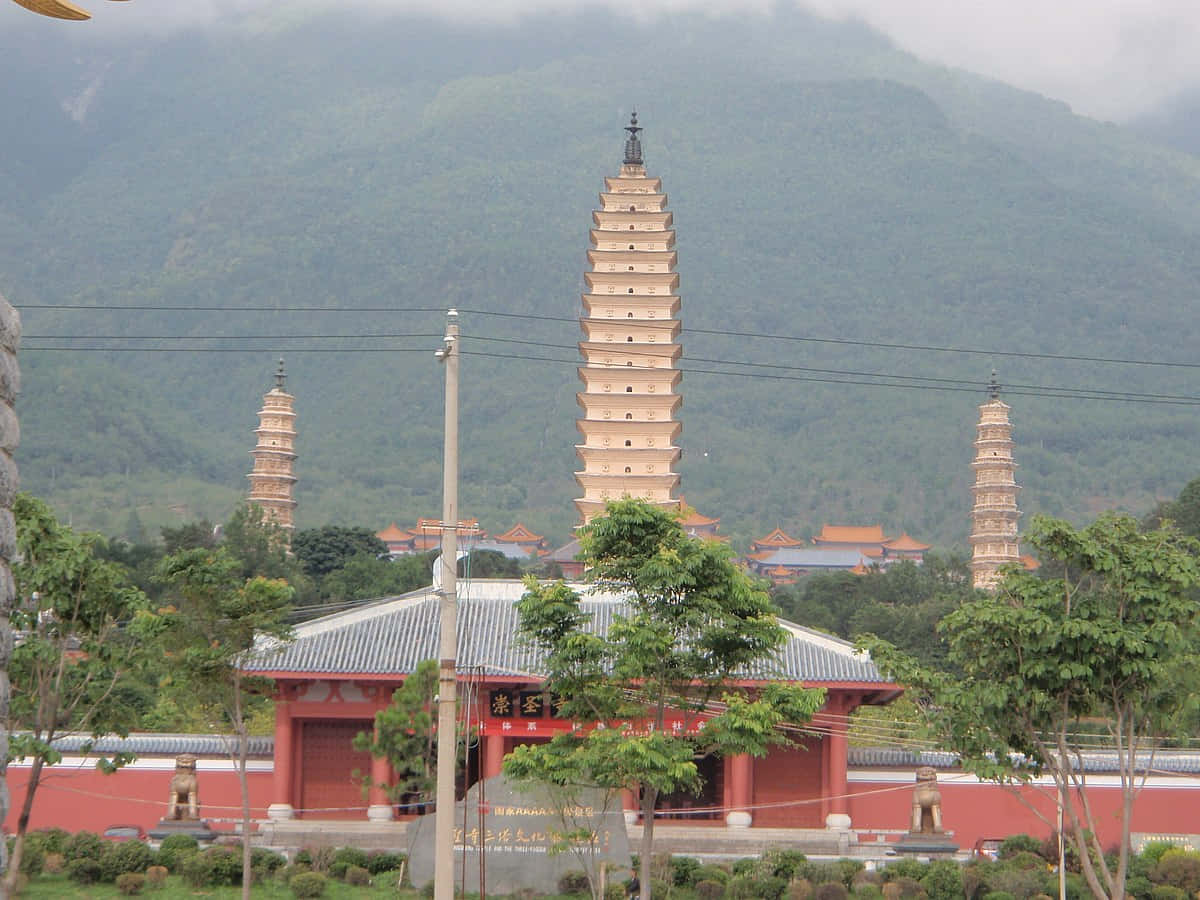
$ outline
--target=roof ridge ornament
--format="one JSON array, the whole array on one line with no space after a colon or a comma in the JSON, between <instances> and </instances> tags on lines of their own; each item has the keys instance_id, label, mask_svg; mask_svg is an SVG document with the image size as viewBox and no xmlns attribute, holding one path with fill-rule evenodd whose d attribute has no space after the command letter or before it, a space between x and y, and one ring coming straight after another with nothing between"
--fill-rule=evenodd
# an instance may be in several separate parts
<instances>
[{"instance_id":1,"label":"roof ridge ornament","mask_svg":"<svg viewBox=\"0 0 1200 900\"><path fill-rule=\"evenodd\" d=\"M640 141L638 134L642 129L638 124L636 111L632 111L630 124L624 128L630 134L625 144L625 153L624 164L629 165L642 165L643 161Z\"/></svg>"}]
</instances>

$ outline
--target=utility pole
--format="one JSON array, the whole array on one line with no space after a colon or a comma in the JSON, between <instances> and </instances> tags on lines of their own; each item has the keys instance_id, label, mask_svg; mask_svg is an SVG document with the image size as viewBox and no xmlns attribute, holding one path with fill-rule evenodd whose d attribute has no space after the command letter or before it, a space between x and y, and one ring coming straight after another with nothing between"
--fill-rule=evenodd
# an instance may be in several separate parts
<instances>
[{"instance_id":1,"label":"utility pole","mask_svg":"<svg viewBox=\"0 0 1200 900\"><path fill-rule=\"evenodd\" d=\"M434 355L445 367L444 469L441 555L439 561L441 572L437 765L434 900L453 900L455 892L453 846L455 802L456 731L456 594L458 503L458 433L459 331L457 310L450 308L447 313L447 323L443 346Z\"/></svg>"}]
</instances>

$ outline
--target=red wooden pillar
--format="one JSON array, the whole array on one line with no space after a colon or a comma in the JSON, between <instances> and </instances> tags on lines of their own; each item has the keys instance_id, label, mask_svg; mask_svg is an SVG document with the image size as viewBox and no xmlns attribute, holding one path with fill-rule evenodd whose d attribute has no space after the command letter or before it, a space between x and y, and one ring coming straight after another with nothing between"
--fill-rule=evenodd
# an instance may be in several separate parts
<instances>
[{"instance_id":1,"label":"red wooden pillar","mask_svg":"<svg viewBox=\"0 0 1200 900\"><path fill-rule=\"evenodd\" d=\"M370 774L371 784L368 790L368 797L367 820L375 822L385 822L393 819L393 805L387 793L386 786L392 782L392 771L390 763L386 756L371 756ZM379 738L378 725L375 729L375 738L377 743Z\"/></svg>"},{"instance_id":2,"label":"red wooden pillar","mask_svg":"<svg viewBox=\"0 0 1200 900\"><path fill-rule=\"evenodd\" d=\"M280 821L293 819L295 815L292 799L293 777L293 761L295 757L293 742L294 729L290 702L281 697L276 700L275 709L274 751L272 801L267 811L268 819Z\"/></svg>"},{"instance_id":3,"label":"red wooden pillar","mask_svg":"<svg viewBox=\"0 0 1200 900\"><path fill-rule=\"evenodd\" d=\"M820 737L819 748L821 756L820 785L821 802L820 807L820 820L823 824L830 812L830 739L828 733Z\"/></svg>"},{"instance_id":4,"label":"red wooden pillar","mask_svg":"<svg viewBox=\"0 0 1200 900\"><path fill-rule=\"evenodd\" d=\"M849 806L847 768L848 743L847 739L848 723L847 717L850 707L844 696L834 695L829 700L828 707L831 714L829 741L829 770L828 787L830 803L830 810L826 826L842 830L849 828L850 822L848 812Z\"/></svg>"},{"instance_id":5,"label":"red wooden pillar","mask_svg":"<svg viewBox=\"0 0 1200 900\"><path fill-rule=\"evenodd\" d=\"M505 754L505 738L503 734L486 734L484 738L484 753L483 778L490 778L501 774L503 761Z\"/></svg>"},{"instance_id":6,"label":"red wooden pillar","mask_svg":"<svg viewBox=\"0 0 1200 900\"><path fill-rule=\"evenodd\" d=\"M751 808L753 792L753 758L747 754L736 754L727 758L727 775L730 787L729 794L730 803L725 817L727 826L738 828L749 827L752 821Z\"/></svg>"}]
</instances>

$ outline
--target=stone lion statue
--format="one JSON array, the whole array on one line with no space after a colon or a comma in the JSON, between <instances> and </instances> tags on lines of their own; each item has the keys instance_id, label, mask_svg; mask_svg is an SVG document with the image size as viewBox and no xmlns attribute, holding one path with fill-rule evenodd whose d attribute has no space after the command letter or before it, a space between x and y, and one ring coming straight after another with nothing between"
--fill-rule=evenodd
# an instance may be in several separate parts
<instances>
[{"instance_id":1,"label":"stone lion statue","mask_svg":"<svg viewBox=\"0 0 1200 900\"><path fill-rule=\"evenodd\" d=\"M936 770L930 766L921 766L916 771L916 783L913 794L912 809L911 834L942 834L943 830L940 792L938 790Z\"/></svg>"},{"instance_id":2,"label":"stone lion statue","mask_svg":"<svg viewBox=\"0 0 1200 900\"><path fill-rule=\"evenodd\" d=\"M197 757L192 754L187 753L177 756L175 772L170 781L168 810L166 818L170 820L178 820L182 819L195 820L199 819L198 790L196 771Z\"/></svg>"}]
</instances>

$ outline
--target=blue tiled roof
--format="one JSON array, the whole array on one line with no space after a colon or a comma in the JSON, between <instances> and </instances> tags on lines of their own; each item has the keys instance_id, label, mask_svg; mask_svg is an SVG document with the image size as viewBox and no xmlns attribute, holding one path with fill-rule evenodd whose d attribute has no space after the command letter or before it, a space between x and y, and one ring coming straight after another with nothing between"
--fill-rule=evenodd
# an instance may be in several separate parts
<instances>
[{"instance_id":1,"label":"blue tiled roof","mask_svg":"<svg viewBox=\"0 0 1200 900\"><path fill-rule=\"evenodd\" d=\"M958 767L958 758L956 754L943 751L915 751L896 748L878 747L851 747L848 751L848 763L852 766L864 768L911 768L924 765L945 769ZM1148 771L1159 774L1200 774L1200 753L1193 751L1179 751L1165 750L1153 754L1139 753L1135 769L1140 772ZM1119 771L1116 751L1097 750L1082 753L1083 771L1090 773L1106 773Z\"/></svg>"},{"instance_id":2,"label":"blue tiled roof","mask_svg":"<svg viewBox=\"0 0 1200 900\"><path fill-rule=\"evenodd\" d=\"M132 753L138 756L174 756L184 753L192 753L199 756L226 756L235 745L236 737L205 734L132 734L125 738L117 736L108 736L97 739L92 749L92 755L105 755L121 752ZM253 758L270 758L273 751L273 737L251 736L249 740L249 755ZM67 735L52 742L55 748L64 754L78 754L88 738L82 735Z\"/></svg>"},{"instance_id":3,"label":"blue tiled roof","mask_svg":"<svg viewBox=\"0 0 1200 900\"><path fill-rule=\"evenodd\" d=\"M403 674L413 671L419 662L438 656L439 601L429 588L298 625L294 642L265 652L248 669L303 674ZM526 589L518 580L480 580L459 582L458 631L458 668L493 676L540 676L540 655L515 641L518 623L515 605ZM851 643L783 621L790 637L776 659L764 662L746 674L750 678L821 682L887 683L867 656L855 652ZM573 586L583 594L582 609L592 615L591 627L605 633L614 615L631 611L622 597L613 594L589 593L584 585Z\"/></svg>"}]
</instances>

